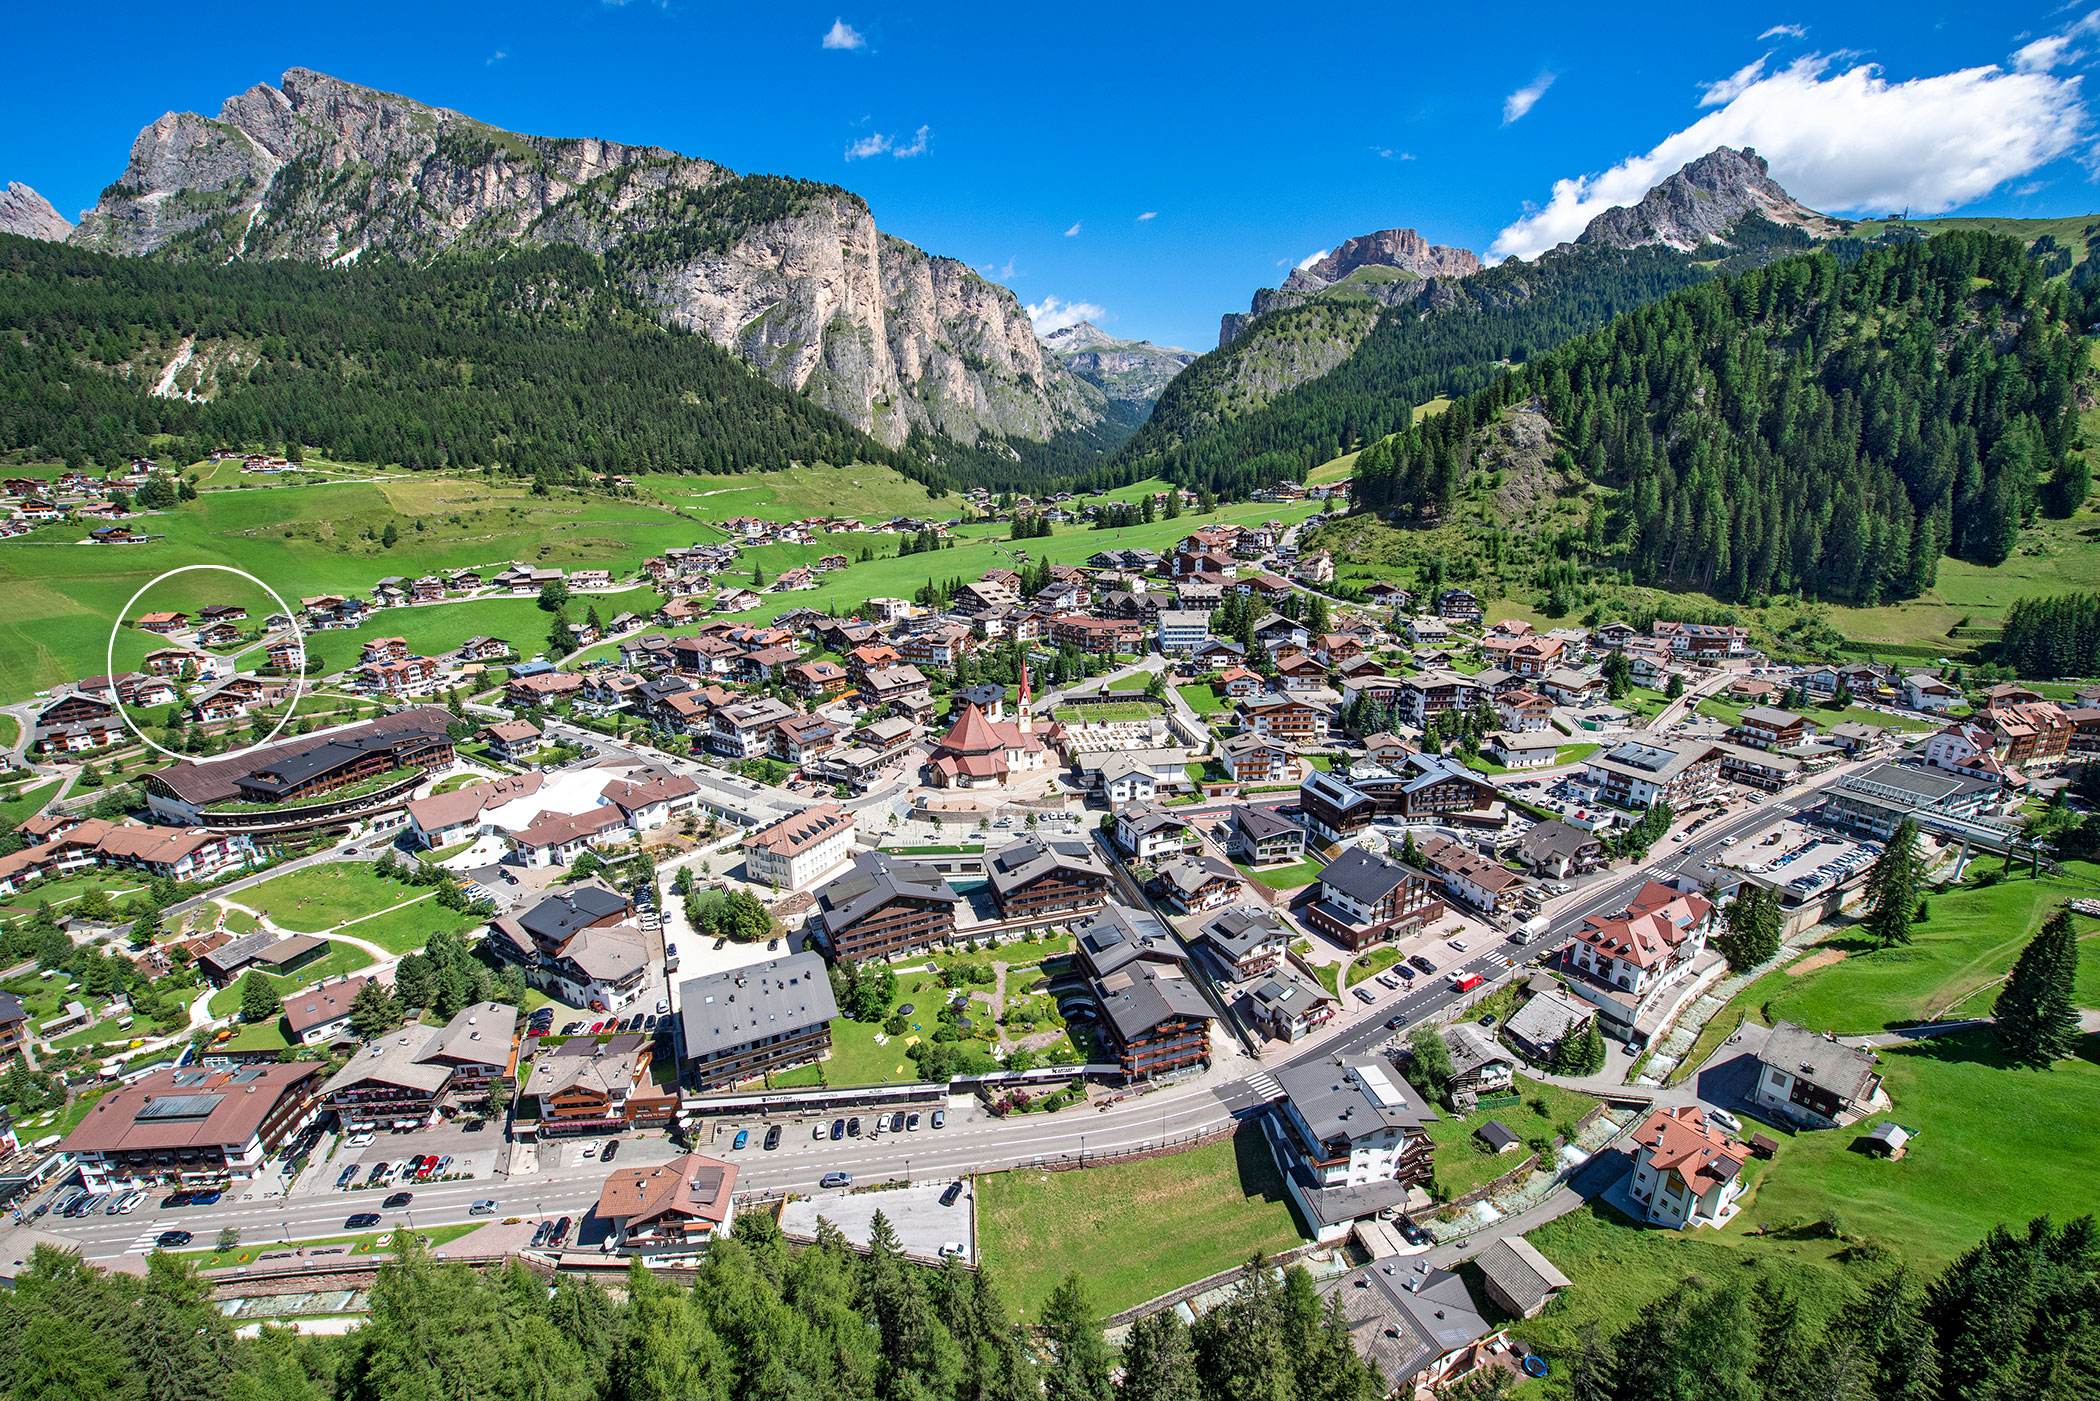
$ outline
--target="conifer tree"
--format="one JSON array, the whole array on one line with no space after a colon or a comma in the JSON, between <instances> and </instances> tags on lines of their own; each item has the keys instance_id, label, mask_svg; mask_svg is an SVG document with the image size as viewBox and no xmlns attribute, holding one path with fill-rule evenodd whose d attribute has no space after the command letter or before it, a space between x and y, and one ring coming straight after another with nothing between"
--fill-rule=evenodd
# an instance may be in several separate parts
<instances>
[{"instance_id":1,"label":"conifer tree","mask_svg":"<svg viewBox=\"0 0 2100 1401\"><path fill-rule=\"evenodd\" d=\"M1911 927L1918 902L1919 887L1923 874L1918 853L1918 830L1913 820L1907 817L1901 821L1868 874L1865 887L1869 911L1861 926L1868 937L1884 948L1911 942Z\"/></svg>"},{"instance_id":2,"label":"conifer tree","mask_svg":"<svg viewBox=\"0 0 2100 1401\"><path fill-rule=\"evenodd\" d=\"M2046 1068L2074 1053L2081 1028L2074 990L2078 959L2070 910L2058 909L2022 951L1993 1007L1995 1034L2011 1059L2020 1064Z\"/></svg>"}]
</instances>

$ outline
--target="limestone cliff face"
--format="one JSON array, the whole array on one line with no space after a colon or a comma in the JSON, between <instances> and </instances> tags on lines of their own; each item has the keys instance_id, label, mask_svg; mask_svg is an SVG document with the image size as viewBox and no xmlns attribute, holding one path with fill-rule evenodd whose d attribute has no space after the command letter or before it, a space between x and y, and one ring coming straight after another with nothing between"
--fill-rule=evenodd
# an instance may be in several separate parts
<instances>
[{"instance_id":1,"label":"limestone cliff face","mask_svg":"<svg viewBox=\"0 0 2100 1401\"><path fill-rule=\"evenodd\" d=\"M1725 243L1738 220L1754 212L1775 223L1800 228L1819 239L1842 233L1840 222L1805 207L1769 176L1767 162L1752 149L1718 148L1688 164L1646 193L1636 205L1615 207L1595 217L1575 241L1588 244L1602 243L1622 248L1661 244L1686 252L1708 242Z\"/></svg>"},{"instance_id":2,"label":"limestone cliff face","mask_svg":"<svg viewBox=\"0 0 2100 1401\"><path fill-rule=\"evenodd\" d=\"M0 193L0 232L49 241L65 241L75 227L34 189L18 182L9 182Z\"/></svg>"},{"instance_id":3,"label":"limestone cliff face","mask_svg":"<svg viewBox=\"0 0 2100 1401\"><path fill-rule=\"evenodd\" d=\"M124 175L84 218L71 241L111 252L179 257L347 260L376 255L418 259L532 242L575 243L606 257L609 269L672 322L705 334L785 387L803 390L882 441L896 446L916 428L975 445L983 436L1043 439L1103 423L1104 397L1043 353L1025 312L1010 291L878 231L864 200L836 186L770 176L748 176L667 150L591 139L552 139L513 134L450 111L295 68L277 86L259 85L225 103L217 119L171 112L140 132Z\"/></svg>"}]
</instances>

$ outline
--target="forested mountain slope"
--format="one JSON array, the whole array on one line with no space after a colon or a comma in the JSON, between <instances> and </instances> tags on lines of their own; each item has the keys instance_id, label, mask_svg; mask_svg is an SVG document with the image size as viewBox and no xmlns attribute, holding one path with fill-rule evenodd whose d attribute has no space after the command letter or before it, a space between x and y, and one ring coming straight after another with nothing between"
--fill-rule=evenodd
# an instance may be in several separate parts
<instances>
[{"instance_id":1,"label":"forested mountain slope","mask_svg":"<svg viewBox=\"0 0 2100 1401\"><path fill-rule=\"evenodd\" d=\"M2068 510L2084 500L2090 484L2083 458L2072 453L2076 380L2085 350L2071 324L2075 298L2013 239L1980 233L1955 233L1871 252L1849 266L1827 250L1675 293L1505 375L1447 410L1366 449L1355 464L1359 506L1411 520L1434 519L1450 507L1463 482L1475 433L1512 406L1536 401L1557 432L1565 463L1612 491L1591 515L1585 548L1594 561L1627 566L1640 582L1696 587L1733 600L1797 589L1831 599L1872 603L1912 596L1931 585L1942 552L1990 565L2002 562L2037 509Z\"/></svg>"},{"instance_id":2,"label":"forested mountain slope","mask_svg":"<svg viewBox=\"0 0 2100 1401\"><path fill-rule=\"evenodd\" d=\"M501 260L456 261L428 269L386 258L337 267L293 262L214 264L125 258L0 234L0 449L34 449L39 456L114 463L147 450L148 434L176 434L185 461L227 444L305 444L341 460L461 469L487 465L566 480L576 471L746 471L807 461L888 463L924 480L939 480L909 453L893 452L810 399L774 385L700 335L664 326L589 253L571 246L520 250Z\"/></svg>"}]
</instances>

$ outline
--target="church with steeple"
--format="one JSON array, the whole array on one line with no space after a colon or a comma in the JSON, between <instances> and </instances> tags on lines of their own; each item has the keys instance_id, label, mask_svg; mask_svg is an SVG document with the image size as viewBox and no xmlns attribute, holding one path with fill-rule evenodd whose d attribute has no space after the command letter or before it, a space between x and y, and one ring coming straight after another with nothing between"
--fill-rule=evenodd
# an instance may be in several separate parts
<instances>
[{"instance_id":1,"label":"church with steeple","mask_svg":"<svg viewBox=\"0 0 2100 1401\"><path fill-rule=\"evenodd\" d=\"M970 699L959 699L953 725L934 747L928 766L931 784L949 789L1005 786L1014 774L1040 771L1048 766L1051 750L1034 731L1030 679L1024 665L1019 687L1017 719L1009 721L991 719L984 708Z\"/></svg>"}]
</instances>

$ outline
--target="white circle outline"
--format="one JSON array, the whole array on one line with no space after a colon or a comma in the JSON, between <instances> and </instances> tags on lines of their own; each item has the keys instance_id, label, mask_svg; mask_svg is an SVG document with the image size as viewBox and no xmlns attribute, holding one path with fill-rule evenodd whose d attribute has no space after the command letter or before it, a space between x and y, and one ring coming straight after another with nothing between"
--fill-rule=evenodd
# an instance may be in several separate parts
<instances>
[{"instance_id":1,"label":"white circle outline","mask_svg":"<svg viewBox=\"0 0 2100 1401\"><path fill-rule=\"evenodd\" d=\"M241 749L209 756L213 760L238 758L265 748L275 740L295 713L298 700L306 694L306 671L304 665L304 635L296 614L274 588L252 574L233 566L211 563L197 563L166 571L139 588L124 605L108 639L105 658L105 675L111 677L112 697L117 712L127 728L145 745L178 763L194 756L178 755L147 737L129 715L125 706L115 693L113 654L115 639L136 602L148 591L170 578L192 571L213 571L230 573L248 581L268 593L291 623L302 653L302 666L290 704L275 726L263 740Z\"/></svg>"}]
</instances>

